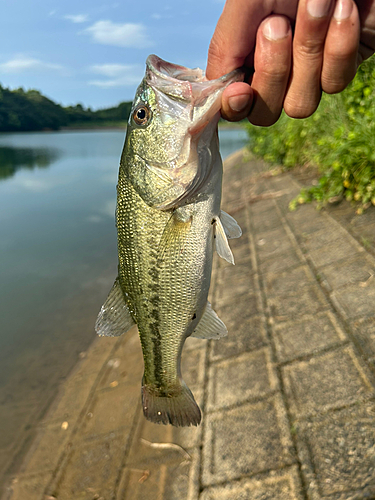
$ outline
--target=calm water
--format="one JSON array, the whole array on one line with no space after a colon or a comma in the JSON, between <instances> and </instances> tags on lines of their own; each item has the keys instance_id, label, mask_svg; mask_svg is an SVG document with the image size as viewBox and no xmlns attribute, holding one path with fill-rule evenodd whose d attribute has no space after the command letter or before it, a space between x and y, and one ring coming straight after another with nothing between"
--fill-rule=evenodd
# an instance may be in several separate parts
<instances>
[{"instance_id":1,"label":"calm water","mask_svg":"<svg viewBox=\"0 0 375 500\"><path fill-rule=\"evenodd\" d=\"M59 384L76 362L80 352L86 349L95 336L93 328L97 314L117 274L116 240L114 217L118 165L124 139L124 131L75 132L7 134L0 135L0 426L0 477L1 473L1 458L13 450L16 435L26 425L38 420L52 399ZM220 137L223 157L242 147L246 141L245 130L221 130Z\"/></svg>"}]
</instances>

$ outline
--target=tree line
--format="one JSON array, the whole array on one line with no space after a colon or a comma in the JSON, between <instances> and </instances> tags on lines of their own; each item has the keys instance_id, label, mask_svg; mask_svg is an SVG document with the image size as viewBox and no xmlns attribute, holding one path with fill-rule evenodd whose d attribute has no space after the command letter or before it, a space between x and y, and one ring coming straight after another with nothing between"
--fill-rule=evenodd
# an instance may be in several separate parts
<instances>
[{"instance_id":1,"label":"tree line","mask_svg":"<svg viewBox=\"0 0 375 500\"><path fill-rule=\"evenodd\" d=\"M43 130L57 130L63 127L105 126L112 124L125 124L128 119L132 102L123 102L115 107L93 111L89 108L85 108L80 104L65 107L58 104L46 97L36 90L30 90L26 91L22 88L11 90L0 85L0 132L38 131Z\"/></svg>"}]
</instances>

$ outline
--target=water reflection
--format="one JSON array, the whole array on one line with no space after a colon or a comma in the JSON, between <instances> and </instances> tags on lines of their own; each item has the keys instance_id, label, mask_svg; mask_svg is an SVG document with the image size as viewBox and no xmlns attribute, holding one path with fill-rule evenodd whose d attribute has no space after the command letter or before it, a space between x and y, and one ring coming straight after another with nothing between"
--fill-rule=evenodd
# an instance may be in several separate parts
<instances>
[{"instance_id":1,"label":"water reflection","mask_svg":"<svg viewBox=\"0 0 375 500\"><path fill-rule=\"evenodd\" d=\"M62 380L76 364L80 353L86 349L95 337L94 326L97 314L117 274L116 234L114 217L118 166L125 135L123 130L108 131L49 133L0 134L0 179L8 180L0 185L0 486L4 470L9 474L16 471L18 463L14 458L21 442L31 442L35 428L53 399ZM247 139L245 130L224 130L219 133L223 158L244 145Z\"/></svg>"},{"instance_id":2,"label":"water reflection","mask_svg":"<svg viewBox=\"0 0 375 500\"><path fill-rule=\"evenodd\" d=\"M20 169L27 169L32 170L36 168L46 168L59 157L58 150L45 148L23 148L7 146L2 146L0 149L0 181L13 176Z\"/></svg>"}]
</instances>

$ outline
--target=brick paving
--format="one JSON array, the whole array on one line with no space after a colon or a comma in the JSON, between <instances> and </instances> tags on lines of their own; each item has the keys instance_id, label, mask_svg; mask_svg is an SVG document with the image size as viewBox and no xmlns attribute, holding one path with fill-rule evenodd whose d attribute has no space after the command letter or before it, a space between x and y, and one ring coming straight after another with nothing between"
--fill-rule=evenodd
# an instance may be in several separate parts
<instances>
[{"instance_id":1,"label":"brick paving","mask_svg":"<svg viewBox=\"0 0 375 500\"><path fill-rule=\"evenodd\" d=\"M143 418L140 402L140 386L143 368L140 345L135 327L120 339L97 339L63 386L44 420L38 425L37 436L17 475L9 475L4 500L232 500L361 500L375 498L375 308L374 209L356 218L348 204L319 212L311 205L302 206L295 212L288 212L288 202L299 193L300 185L289 173L271 176L262 162L247 160L241 151L226 161L223 208L237 219L243 230L243 237L230 243L237 263L234 268L219 259L215 262L210 300L230 331L228 337L219 341L188 340L183 353L182 373L203 411L203 423L197 428L176 428L151 424Z\"/></svg>"}]
</instances>

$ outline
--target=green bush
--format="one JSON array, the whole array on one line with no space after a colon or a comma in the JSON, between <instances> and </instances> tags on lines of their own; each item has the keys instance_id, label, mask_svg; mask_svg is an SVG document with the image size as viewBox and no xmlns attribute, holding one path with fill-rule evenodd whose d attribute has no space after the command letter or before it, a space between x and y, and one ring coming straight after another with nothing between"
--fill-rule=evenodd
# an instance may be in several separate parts
<instances>
[{"instance_id":1,"label":"green bush","mask_svg":"<svg viewBox=\"0 0 375 500\"><path fill-rule=\"evenodd\" d=\"M286 168L291 168L297 165L310 164L318 168L321 175L317 186L302 190L299 196L291 202L290 208L294 209L298 204L316 200L320 207L333 198L342 196L359 204L358 214L372 203L375 205L375 58L372 57L360 67L356 77L347 89L340 94L332 96L323 94L321 102L316 112L310 118L299 120L288 118L284 112L276 124L269 128L264 128L247 125L250 138L249 147L254 154L263 158L271 164L280 164Z\"/></svg>"}]
</instances>

